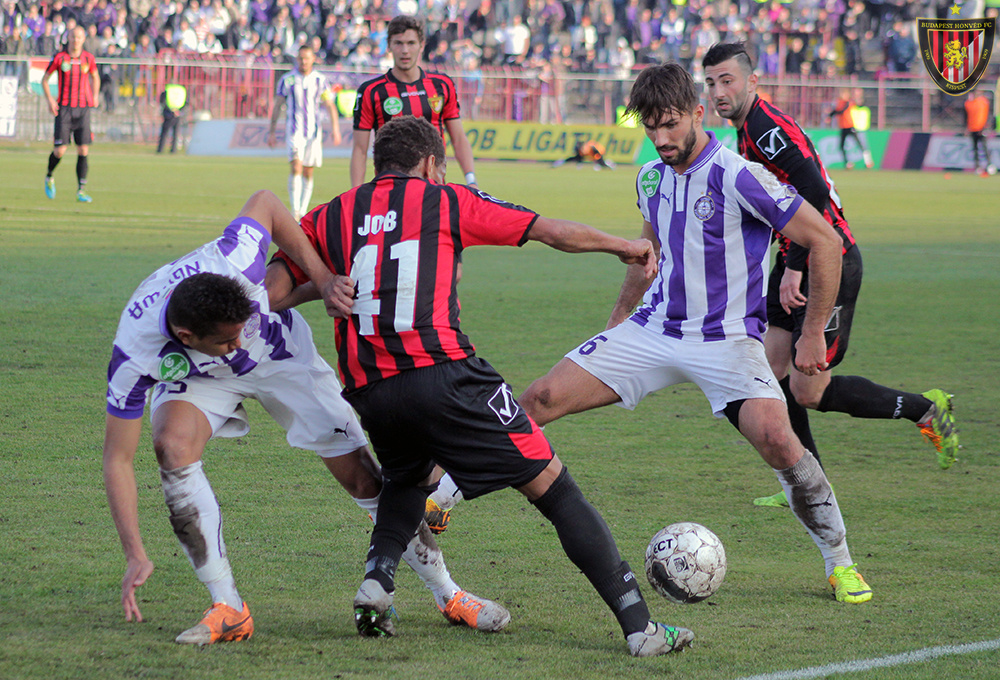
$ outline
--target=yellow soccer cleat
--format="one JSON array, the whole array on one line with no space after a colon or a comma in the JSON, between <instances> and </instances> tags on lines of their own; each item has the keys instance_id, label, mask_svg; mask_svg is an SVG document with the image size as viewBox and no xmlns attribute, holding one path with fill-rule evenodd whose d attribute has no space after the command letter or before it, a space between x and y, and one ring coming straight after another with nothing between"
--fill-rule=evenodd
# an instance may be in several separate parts
<instances>
[{"instance_id":1,"label":"yellow soccer cleat","mask_svg":"<svg viewBox=\"0 0 1000 680\"><path fill-rule=\"evenodd\" d=\"M927 420L917 424L922 436L935 446L939 465L942 469L949 469L957 459L957 452L960 447L959 440L952 409L951 395L939 389L934 389L921 394L932 402L931 414Z\"/></svg>"},{"instance_id":2,"label":"yellow soccer cleat","mask_svg":"<svg viewBox=\"0 0 1000 680\"><path fill-rule=\"evenodd\" d=\"M834 572L829 578L829 582L834 589L836 601L855 604L869 601L872 597L872 591L862 576L856 570L857 564L846 567L840 566L835 567Z\"/></svg>"}]
</instances>

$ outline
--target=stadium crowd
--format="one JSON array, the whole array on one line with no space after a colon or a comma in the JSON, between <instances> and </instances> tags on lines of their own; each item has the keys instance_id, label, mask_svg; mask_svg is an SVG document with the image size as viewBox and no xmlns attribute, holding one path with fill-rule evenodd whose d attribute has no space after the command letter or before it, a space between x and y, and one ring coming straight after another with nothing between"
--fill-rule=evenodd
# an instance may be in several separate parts
<instances>
[{"instance_id":1,"label":"stadium crowd","mask_svg":"<svg viewBox=\"0 0 1000 680\"><path fill-rule=\"evenodd\" d=\"M357 71L386 70L390 65L385 31L387 22L394 14L418 14L428 22L426 64L432 68L468 72L491 67L536 70L543 82L553 72L627 74L645 64L673 59L698 72L703 50L718 40L746 39L758 56L763 74L848 75L877 71L908 72L919 66L918 47L910 25L915 16L945 16L951 1L909 2L899 0L244 0L1 0L0 54L52 56L76 23L88 29L85 49L99 58L118 57L153 58L167 50L183 53L245 53L257 63L291 63L300 44L311 43L321 62ZM18 62L6 62L6 72L18 72Z\"/></svg>"}]
</instances>

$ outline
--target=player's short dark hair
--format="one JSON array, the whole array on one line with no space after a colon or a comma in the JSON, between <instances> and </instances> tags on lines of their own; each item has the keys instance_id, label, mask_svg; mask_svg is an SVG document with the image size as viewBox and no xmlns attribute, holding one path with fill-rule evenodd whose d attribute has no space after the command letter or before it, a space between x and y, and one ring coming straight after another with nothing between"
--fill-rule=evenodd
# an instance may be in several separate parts
<instances>
[{"instance_id":1,"label":"player's short dark hair","mask_svg":"<svg viewBox=\"0 0 1000 680\"><path fill-rule=\"evenodd\" d=\"M731 42L729 43L717 43L711 46L702 59L702 66L705 67L715 66L730 59L735 59L747 75L752 74L754 69L753 59L751 57L744 42Z\"/></svg>"},{"instance_id":2,"label":"player's short dark hair","mask_svg":"<svg viewBox=\"0 0 1000 680\"><path fill-rule=\"evenodd\" d=\"M236 324L245 323L251 315L252 311L251 301L245 288L235 279L223 275L205 272L188 277L175 287L167 304L167 320L171 325L187 329L197 337L203 338L214 333L220 324Z\"/></svg>"},{"instance_id":3,"label":"player's short dark hair","mask_svg":"<svg viewBox=\"0 0 1000 680\"><path fill-rule=\"evenodd\" d=\"M394 35L402 34L408 30L414 30L417 34L419 40L422 44L425 39L424 23L414 16L408 15L400 15L392 18L387 26L387 40L391 40Z\"/></svg>"},{"instance_id":4,"label":"player's short dark hair","mask_svg":"<svg viewBox=\"0 0 1000 680\"><path fill-rule=\"evenodd\" d=\"M634 115L644 124L650 120L658 122L663 114L671 111L683 114L688 114L694 111L699 103L699 95L692 77L685 69L674 61L647 67L637 77L630 92L626 115Z\"/></svg>"},{"instance_id":5,"label":"player's short dark hair","mask_svg":"<svg viewBox=\"0 0 1000 680\"><path fill-rule=\"evenodd\" d=\"M408 115L393 117L377 131L373 147L374 168L377 174L391 170L407 172L416 167L422 160L431 156L443 160L445 156L444 144L441 135L425 118Z\"/></svg>"}]
</instances>

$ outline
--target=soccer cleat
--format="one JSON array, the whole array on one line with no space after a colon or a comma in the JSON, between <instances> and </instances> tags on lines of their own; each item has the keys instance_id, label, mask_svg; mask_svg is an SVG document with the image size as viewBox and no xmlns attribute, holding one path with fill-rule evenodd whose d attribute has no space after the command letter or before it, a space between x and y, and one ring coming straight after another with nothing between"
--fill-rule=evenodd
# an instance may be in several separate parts
<instances>
[{"instance_id":1,"label":"soccer cleat","mask_svg":"<svg viewBox=\"0 0 1000 680\"><path fill-rule=\"evenodd\" d=\"M450 510L444 510L434 501L428 497L425 507L425 521L433 534L441 534L447 529L450 518Z\"/></svg>"},{"instance_id":2,"label":"soccer cleat","mask_svg":"<svg viewBox=\"0 0 1000 680\"><path fill-rule=\"evenodd\" d=\"M385 591L381 584L376 579L365 579L361 585L353 602L356 627L360 635L368 637L389 637L395 635L395 629L391 617L395 612L392 604L393 596Z\"/></svg>"},{"instance_id":3,"label":"soccer cleat","mask_svg":"<svg viewBox=\"0 0 1000 680\"><path fill-rule=\"evenodd\" d=\"M769 507L786 508L790 506L783 490L781 490L774 495L755 498L752 505L764 507Z\"/></svg>"},{"instance_id":4,"label":"soccer cleat","mask_svg":"<svg viewBox=\"0 0 1000 680\"><path fill-rule=\"evenodd\" d=\"M951 400L953 396L939 389L933 389L921 395L930 400L933 404L929 418L925 421L917 424L923 437L935 446L939 465L943 469L949 469L955 461L960 444L953 414Z\"/></svg>"},{"instance_id":5,"label":"soccer cleat","mask_svg":"<svg viewBox=\"0 0 1000 680\"><path fill-rule=\"evenodd\" d=\"M201 621L195 626L181 633L175 638L176 643L204 645L219 642L248 640L254 632L254 622L245 601L241 612L223 603L214 603L211 608L206 611Z\"/></svg>"},{"instance_id":6,"label":"soccer cleat","mask_svg":"<svg viewBox=\"0 0 1000 680\"><path fill-rule=\"evenodd\" d=\"M50 199L54 199L56 195L56 188L54 178L50 177L45 177L44 188L46 196Z\"/></svg>"},{"instance_id":7,"label":"soccer cleat","mask_svg":"<svg viewBox=\"0 0 1000 680\"><path fill-rule=\"evenodd\" d=\"M839 566L835 567L834 572L829 578L829 582L833 587L836 600L840 602L853 603L863 603L872 599L872 591L860 573L856 571L856 563L847 567Z\"/></svg>"},{"instance_id":8,"label":"soccer cleat","mask_svg":"<svg viewBox=\"0 0 1000 680\"><path fill-rule=\"evenodd\" d=\"M82 189L77 192L77 201L83 203L91 203L93 199Z\"/></svg>"},{"instance_id":9,"label":"soccer cleat","mask_svg":"<svg viewBox=\"0 0 1000 680\"><path fill-rule=\"evenodd\" d=\"M626 639L631 656L644 657L660 655L681 650L691 645L695 637L693 631L683 628L677 628L652 621L649 621L645 630L629 634Z\"/></svg>"},{"instance_id":10,"label":"soccer cleat","mask_svg":"<svg viewBox=\"0 0 1000 680\"><path fill-rule=\"evenodd\" d=\"M507 626L511 619L509 611L499 603L459 590L452 597L441 611L450 622L457 625L463 624L480 631L487 632L498 632Z\"/></svg>"}]
</instances>

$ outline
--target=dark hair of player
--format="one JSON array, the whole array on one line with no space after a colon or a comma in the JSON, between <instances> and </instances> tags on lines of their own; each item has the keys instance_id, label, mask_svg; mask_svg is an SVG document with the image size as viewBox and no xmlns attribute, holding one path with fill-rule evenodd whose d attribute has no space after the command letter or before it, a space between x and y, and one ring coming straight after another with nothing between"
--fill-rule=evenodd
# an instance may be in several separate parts
<instances>
[{"instance_id":1,"label":"dark hair of player","mask_svg":"<svg viewBox=\"0 0 1000 680\"><path fill-rule=\"evenodd\" d=\"M753 62L743 42L734 42L732 43L718 43L712 46L702 58L702 66L705 67L715 66L734 57L747 76L753 73Z\"/></svg>"},{"instance_id":2,"label":"dark hair of player","mask_svg":"<svg viewBox=\"0 0 1000 680\"><path fill-rule=\"evenodd\" d=\"M377 131L373 147L373 156L375 171L377 175L390 170L409 172L425 158L433 156L441 163L445 157L445 150L441 135L425 118L406 115L392 118Z\"/></svg>"},{"instance_id":3,"label":"dark hair of player","mask_svg":"<svg viewBox=\"0 0 1000 680\"><path fill-rule=\"evenodd\" d=\"M691 75L677 63L670 62L648 67L641 71L634 83L630 92L626 115L635 115L645 124L652 121L657 123L666 112L674 112L680 114L690 114L696 109L700 101L698 93Z\"/></svg>"},{"instance_id":4,"label":"dark hair of player","mask_svg":"<svg viewBox=\"0 0 1000 680\"><path fill-rule=\"evenodd\" d=\"M252 313L251 302L246 291L239 282L229 277L213 273L200 273L187 278L176 286L167 305L167 320L171 325L188 330L197 337L203 338L214 333L220 324L238 324L246 322Z\"/></svg>"},{"instance_id":5,"label":"dark hair of player","mask_svg":"<svg viewBox=\"0 0 1000 680\"><path fill-rule=\"evenodd\" d=\"M414 30L417 34L419 42L423 43L425 39L424 27L423 22L413 16L407 15L400 15L391 19L387 27L387 40L391 40L394 35L402 34L408 30Z\"/></svg>"}]
</instances>

